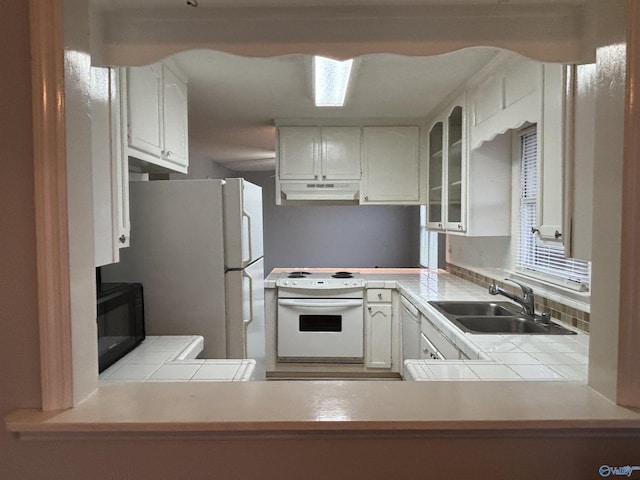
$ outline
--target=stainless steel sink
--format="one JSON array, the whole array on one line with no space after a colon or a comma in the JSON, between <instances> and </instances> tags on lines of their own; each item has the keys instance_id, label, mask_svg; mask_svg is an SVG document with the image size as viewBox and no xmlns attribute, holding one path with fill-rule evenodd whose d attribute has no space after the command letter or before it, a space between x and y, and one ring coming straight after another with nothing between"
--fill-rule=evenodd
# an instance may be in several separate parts
<instances>
[{"instance_id":1,"label":"stainless steel sink","mask_svg":"<svg viewBox=\"0 0 640 480\"><path fill-rule=\"evenodd\" d=\"M497 333L504 334L529 334L536 333L541 334L548 333L549 328L523 317L509 316L462 316L457 318L453 321L468 331L475 333L482 333L493 334Z\"/></svg>"},{"instance_id":2,"label":"stainless steel sink","mask_svg":"<svg viewBox=\"0 0 640 480\"><path fill-rule=\"evenodd\" d=\"M512 316L518 313L517 307L507 302L479 302L444 301L440 302L428 302L447 314L458 316Z\"/></svg>"},{"instance_id":3,"label":"stainless steel sink","mask_svg":"<svg viewBox=\"0 0 640 480\"><path fill-rule=\"evenodd\" d=\"M432 301L428 302L459 328L467 333L480 334L532 334L555 335L575 334L576 333L556 324L537 321L532 317L522 313L520 307L509 302L446 301Z\"/></svg>"}]
</instances>

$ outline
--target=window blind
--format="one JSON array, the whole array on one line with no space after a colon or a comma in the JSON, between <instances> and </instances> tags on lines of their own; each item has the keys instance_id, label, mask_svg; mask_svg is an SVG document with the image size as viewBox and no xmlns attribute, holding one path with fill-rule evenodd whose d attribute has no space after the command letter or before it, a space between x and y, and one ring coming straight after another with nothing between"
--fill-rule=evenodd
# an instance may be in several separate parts
<instances>
[{"instance_id":1,"label":"window blind","mask_svg":"<svg viewBox=\"0 0 640 480\"><path fill-rule=\"evenodd\" d=\"M521 163L520 186L520 234L517 264L519 268L543 276L547 280L580 290L588 289L590 274L590 262L565 258L563 246L542 243L532 229L537 227L537 134L535 126L522 131L520 137L520 157Z\"/></svg>"}]
</instances>

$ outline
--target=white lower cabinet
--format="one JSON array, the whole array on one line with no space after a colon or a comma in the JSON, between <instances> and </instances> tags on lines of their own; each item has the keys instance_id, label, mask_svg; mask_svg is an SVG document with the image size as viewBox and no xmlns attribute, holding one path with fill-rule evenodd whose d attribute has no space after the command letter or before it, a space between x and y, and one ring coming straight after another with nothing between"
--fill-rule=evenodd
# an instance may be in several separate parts
<instances>
[{"instance_id":1,"label":"white lower cabinet","mask_svg":"<svg viewBox=\"0 0 640 480\"><path fill-rule=\"evenodd\" d=\"M367 289L366 294L367 306L365 314L365 366L371 368L391 368L392 364L392 343L393 339L392 330L393 314L392 293L392 289Z\"/></svg>"},{"instance_id":2,"label":"white lower cabinet","mask_svg":"<svg viewBox=\"0 0 640 480\"><path fill-rule=\"evenodd\" d=\"M444 359L448 360L463 359L468 358L425 316L421 315L421 342L421 358L428 359Z\"/></svg>"},{"instance_id":3,"label":"white lower cabinet","mask_svg":"<svg viewBox=\"0 0 640 480\"><path fill-rule=\"evenodd\" d=\"M420 314L417 308L403 296L401 296L399 308L402 337L402 358L403 362L408 359L416 359L420 358Z\"/></svg>"}]
</instances>

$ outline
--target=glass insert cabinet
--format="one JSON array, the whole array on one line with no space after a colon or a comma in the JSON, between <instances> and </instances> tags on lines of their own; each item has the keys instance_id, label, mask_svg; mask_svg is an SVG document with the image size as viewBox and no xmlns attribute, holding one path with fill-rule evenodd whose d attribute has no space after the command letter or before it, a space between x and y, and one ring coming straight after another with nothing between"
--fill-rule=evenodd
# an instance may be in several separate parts
<instances>
[{"instance_id":1,"label":"glass insert cabinet","mask_svg":"<svg viewBox=\"0 0 640 480\"><path fill-rule=\"evenodd\" d=\"M464 98L460 98L457 102L436 119L430 129L428 138L429 144L429 200L427 226L431 230L438 230L454 232L466 232L466 209L465 205L466 197L466 157L465 153L466 144Z\"/></svg>"},{"instance_id":2,"label":"glass insert cabinet","mask_svg":"<svg viewBox=\"0 0 640 480\"><path fill-rule=\"evenodd\" d=\"M466 146L464 98L461 98L436 119L429 130L428 139L429 145L428 214L428 228L434 230L466 232L465 216L466 184L466 155L464 154Z\"/></svg>"}]
</instances>

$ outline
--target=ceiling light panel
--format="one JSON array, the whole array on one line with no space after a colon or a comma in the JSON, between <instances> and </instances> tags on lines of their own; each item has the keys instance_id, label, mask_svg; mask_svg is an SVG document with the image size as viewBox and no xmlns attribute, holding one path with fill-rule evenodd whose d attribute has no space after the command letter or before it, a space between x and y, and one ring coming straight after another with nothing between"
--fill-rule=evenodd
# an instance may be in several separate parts
<instances>
[{"instance_id":1,"label":"ceiling light panel","mask_svg":"<svg viewBox=\"0 0 640 480\"><path fill-rule=\"evenodd\" d=\"M338 61L322 57L314 56L314 84L315 106L325 106L340 107L344 105L351 72L353 63L353 59L342 61Z\"/></svg>"}]
</instances>

